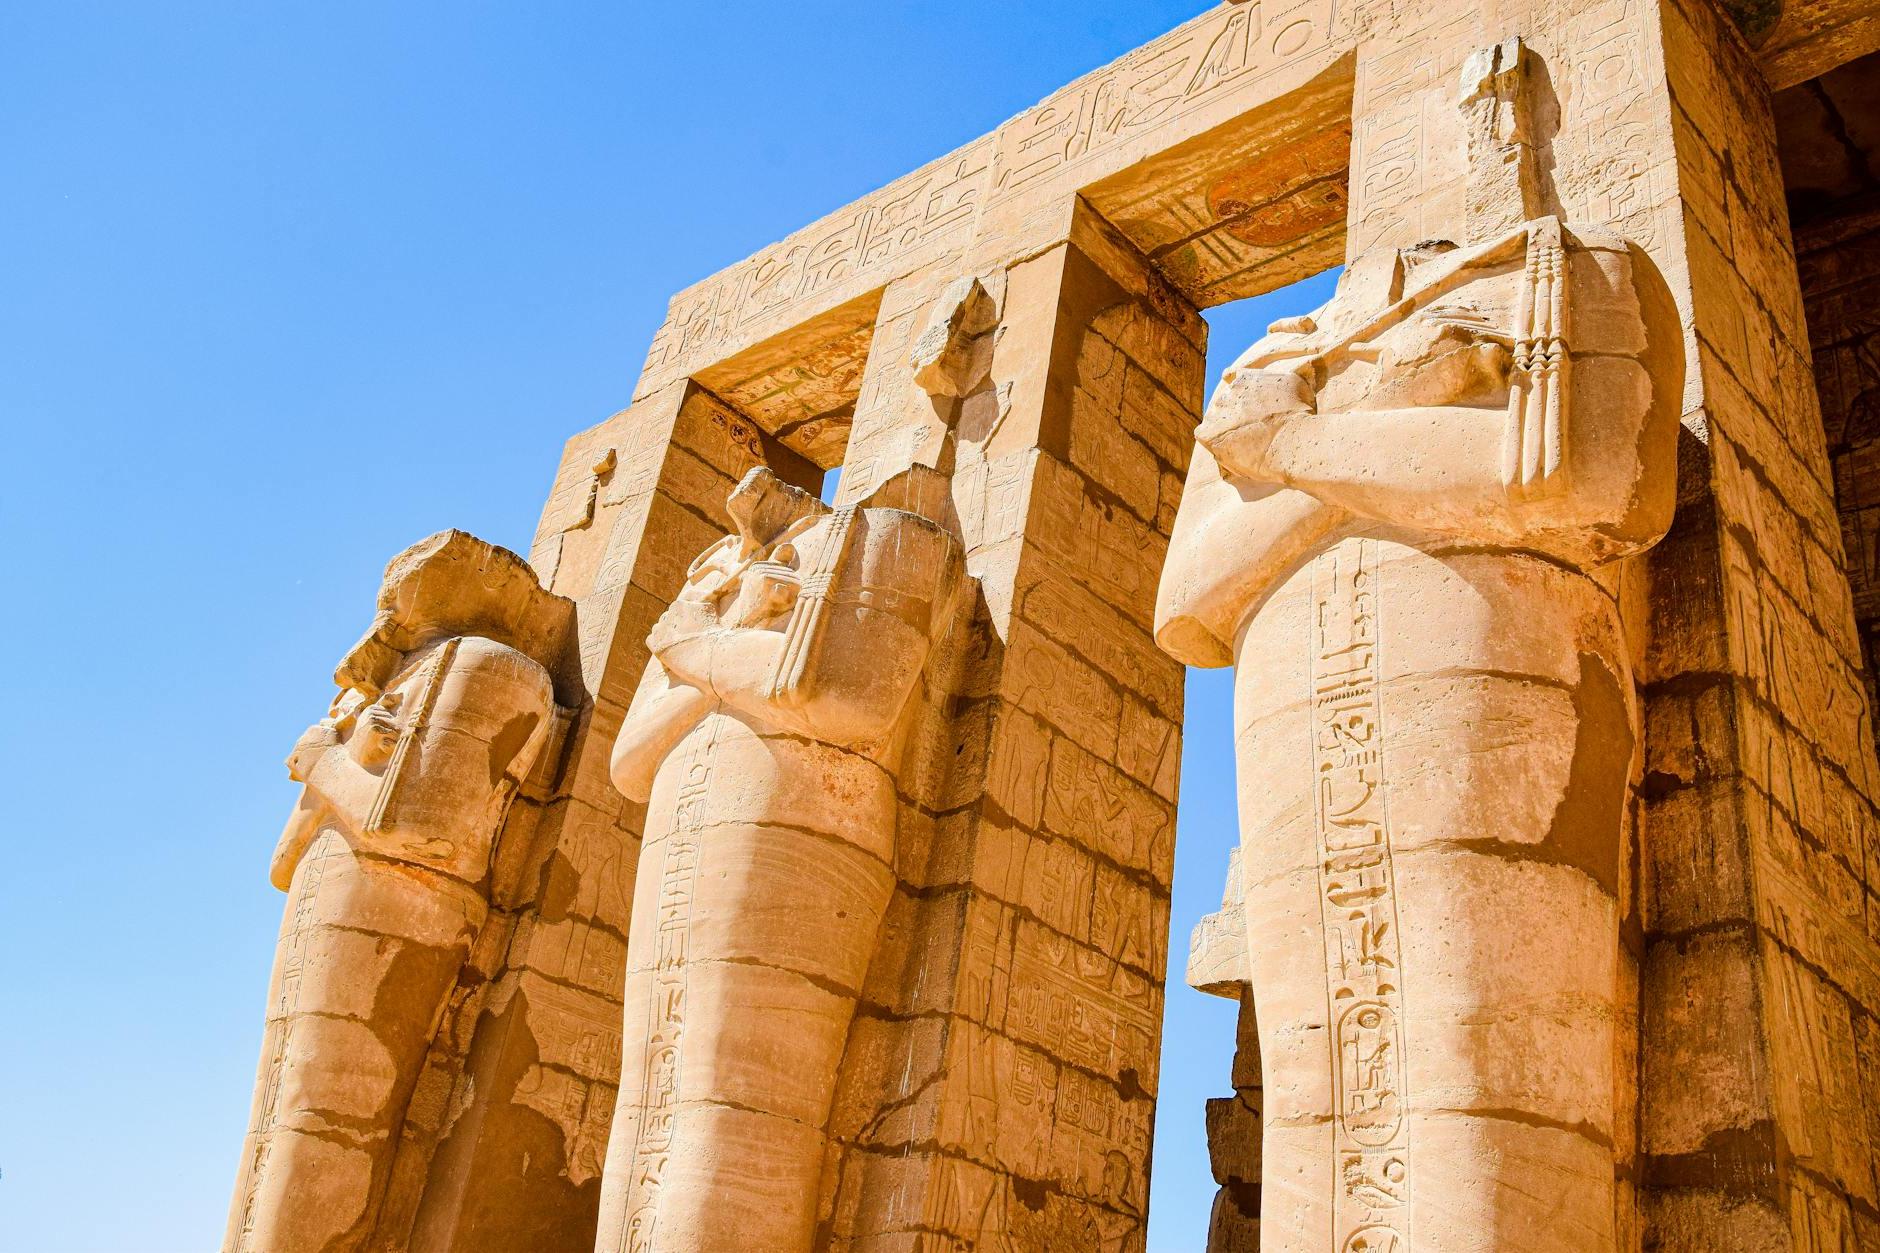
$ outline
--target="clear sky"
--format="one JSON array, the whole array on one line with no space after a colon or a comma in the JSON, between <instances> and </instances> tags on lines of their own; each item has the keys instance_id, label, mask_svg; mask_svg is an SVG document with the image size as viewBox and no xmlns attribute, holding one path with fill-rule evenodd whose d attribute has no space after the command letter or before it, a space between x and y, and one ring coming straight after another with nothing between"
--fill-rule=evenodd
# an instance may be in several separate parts
<instances>
[{"instance_id":1,"label":"clear sky","mask_svg":"<svg viewBox=\"0 0 1880 1253\"><path fill-rule=\"evenodd\" d=\"M1203 8L1202 0L715 3L330 0L320 5L12 0L0 12L0 414L9 450L0 513L9 552L0 633L12 697L0 755L9 800L0 819L0 1251L7 1253L202 1253L218 1245L259 1047L263 995L282 898L266 883L267 858L295 793L280 763L299 731L325 709L332 665L368 623L379 570L398 548L450 525L525 552L564 437L623 406L668 294L962 142ZM1227 681L1220 672L1192 676L1150 1249L1198 1250L1211 1201L1200 1101L1226 1090L1233 1011L1179 984L1189 928L1216 903L1234 829ZM1216 371L1272 317L1318 304L1328 284L1216 312Z\"/></svg>"}]
</instances>

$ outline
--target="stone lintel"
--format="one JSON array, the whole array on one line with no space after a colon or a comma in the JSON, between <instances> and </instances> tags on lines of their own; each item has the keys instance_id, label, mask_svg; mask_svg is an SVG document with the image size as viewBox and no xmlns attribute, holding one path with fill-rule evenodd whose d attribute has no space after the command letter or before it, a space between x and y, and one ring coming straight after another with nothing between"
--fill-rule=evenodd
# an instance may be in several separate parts
<instances>
[{"instance_id":1,"label":"stone lintel","mask_svg":"<svg viewBox=\"0 0 1880 1253\"><path fill-rule=\"evenodd\" d=\"M1023 229L1034 209L1059 205L1086 187L1253 110L1319 76L1350 47L1331 0L1262 0L1216 7L1106 67L1079 79L992 132L676 295L650 352L635 398L714 364L976 242L1000 236L1013 256L1032 243Z\"/></svg>"}]
</instances>

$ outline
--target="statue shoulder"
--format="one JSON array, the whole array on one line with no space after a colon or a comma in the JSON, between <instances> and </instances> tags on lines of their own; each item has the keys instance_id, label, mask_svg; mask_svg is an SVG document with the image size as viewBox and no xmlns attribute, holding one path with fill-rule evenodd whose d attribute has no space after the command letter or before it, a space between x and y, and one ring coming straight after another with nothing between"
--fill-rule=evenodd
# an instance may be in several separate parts
<instances>
[{"instance_id":1,"label":"statue shoulder","mask_svg":"<svg viewBox=\"0 0 1880 1253\"><path fill-rule=\"evenodd\" d=\"M855 573L863 589L893 592L935 604L947 597L963 569L963 546L951 532L935 521L904 510L889 508L869 508L857 511L861 534Z\"/></svg>"}]
</instances>

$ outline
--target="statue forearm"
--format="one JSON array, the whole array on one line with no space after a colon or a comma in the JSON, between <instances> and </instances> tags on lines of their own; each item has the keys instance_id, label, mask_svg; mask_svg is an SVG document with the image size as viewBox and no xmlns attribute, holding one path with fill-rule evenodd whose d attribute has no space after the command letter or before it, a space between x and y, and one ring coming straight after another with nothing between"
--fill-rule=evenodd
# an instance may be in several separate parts
<instances>
[{"instance_id":1,"label":"statue forearm","mask_svg":"<svg viewBox=\"0 0 1880 1253\"><path fill-rule=\"evenodd\" d=\"M839 673L819 664L812 669L804 691L794 696L776 692L776 682L784 635L758 630L728 632L718 638L711 654L710 690L731 709L806 737L852 747L879 738L893 728L924 662L926 641L895 619L867 614L847 629L859 627L868 636L865 650L833 639L822 642L826 654L848 661Z\"/></svg>"},{"instance_id":2,"label":"statue forearm","mask_svg":"<svg viewBox=\"0 0 1880 1253\"><path fill-rule=\"evenodd\" d=\"M643 804L650 796L657 769L671 751L709 711L715 699L709 691L687 683L674 684L659 660L652 660L616 740L610 759L610 777L617 789L630 800Z\"/></svg>"},{"instance_id":3,"label":"statue forearm","mask_svg":"<svg viewBox=\"0 0 1880 1253\"><path fill-rule=\"evenodd\" d=\"M864 633L865 649L852 641L824 640L822 654L842 658L867 657L866 662L832 670L822 663L813 667L801 693L779 695L776 682L786 636L774 630L730 628L680 642L661 653L658 662L677 683L746 716L808 738L852 746L880 738L893 729L924 663L928 641L910 626L889 615L864 610L861 617L829 628L833 634ZM642 720L638 713L629 718L629 726Z\"/></svg>"},{"instance_id":4,"label":"statue forearm","mask_svg":"<svg viewBox=\"0 0 1880 1253\"><path fill-rule=\"evenodd\" d=\"M1189 666L1218 667L1232 664L1235 630L1248 607L1274 576L1343 523L1347 514L1310 494L1267 483L1243 486L1224 481L1211 451L1197 445L1158 593L1155 634L1159 645ZM1246 555L1244 561L1221 560L1225 553Z\"/></svg>"},{"instance_id":5,"label":"statue forearm","mask_svg":"<svg viewBox=\"0 0 1880 1253\"><path fill-rule=\"evenodd\" d=\"M326 808L311 790L303 787L295 809L284 828L271 860L269 877L271 884L281 891L289 891L297 867L319 832L319 821Z\"/></svg>"},{"instance_id":6,"label":"statue forearm","mask_svg":"<svg viewBox=\"0 0 1880 1253\"><path fill-rule=\"evenodd\" d=\"M1508 415L1500 408L1429 406L1349 412L1279 419L1263 467L1271 478L1360 516L1395 525L1484 543L1517 544L1538 533L1598 524L1595 504L1573 493L1528 496L1511 490L1504 472L1504 441Z\"/></svg>"},{"instance_id":7,"label":"statue forearm","mask_svg":"<svg viewBox=\"0 0 1880 1253\"><path fill-rule=\"evenodd\" d=\"M1511 529L1501 477L1500 441L1505 418L1499 411L1458 407L1418 407L1279 418L1262 468L1273 479L1365 517L1407 526L1445 531L1460 529L1494 531L1498 539Z\"/></svg>"}]
</instances>

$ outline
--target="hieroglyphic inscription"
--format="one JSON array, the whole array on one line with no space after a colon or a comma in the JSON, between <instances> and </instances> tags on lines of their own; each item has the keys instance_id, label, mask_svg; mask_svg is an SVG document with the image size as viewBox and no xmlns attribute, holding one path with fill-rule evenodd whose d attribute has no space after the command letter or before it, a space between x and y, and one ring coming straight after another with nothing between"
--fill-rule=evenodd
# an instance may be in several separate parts
<instances>
[{"instance_id":1,"label":"hieroglyphic inscription","mask_svg":"<svg viewBox=\"0 0 1880 1253\"><path fill-rule=\"evenodd\" d=\"M1376 541L1355 539L1321 554L1314 567L1310 690L1315 822L1326 966L1334 1109L1334 1245L1342 1253L1408 1253L1410 1169L1403 1025L1403 982L1383 752L1378 649L1378 583Z\"/></svg>"},{"instance_id":2,"label":"hieroglyphic inscription","mask_svg":"<svg viewBox=\"0 0 1880 1253\"><path fill-rule=\"evenodd\" d=\"M1097 1074L1114 1074L1153 1055L1160 1008L1156 991L1147 980L1121 967L1096 951L1040 928L1024 927L1012 963L1006 1028L1015 1038L1045 1047L1056 1057Z\"/></svg>"},{"instance_id":3,"label":"hieroglyphic inscription","mask_svg":"<svg viewBox=\"0 0 1880 1253\"><path fill-rule=\"evenodd\" d=\"M1074 83L1007 124L999 131L993 190L1002 195L1034 183L1183 115L1286 64L1289 59L1324 41L1330 32L1332 7L1319 0L1264 0L1258 3L1223 6Z\"/></svg>"},{"instance_id":4,"label":"hieroglyphic inscription","mask_svg":"<svg viewBox=\"0 0 1880 1253\"><path fill-rule=\"evenodd\" d=\"M983 196L991 163L993 136L986 136L911 174L676 297L649 354L644 378L668 378L715 355L715 348L738 341L741 333L780 307L837 286L861 274L882 270L896 260L970 225Z\"/></svg>"},{"instance_id":5,"label":"hieroglyphic inscription","mask_svg":"<svg viewBox=\"0 0 1880 1253\"><path fill-rule=\"evenodd\" d=\"M1554 180L1569 220L1599 221L1640 246L1651 249L1666 235L1665 215L1682 212L1668 209L1661 171L1671 160L1669 135L1653 111L1655 96L1646 85L1665 73L1660 59L1652 52L1643 34L1651 26L1636 0L1590 7L1571 16L1559 44L1571 55L1556 89L1561 94L1570 136L1599 136L1597 144L1556 143Z\"/></svg>"},{"instance_id":6,"label":"hieroglyphic inscription","mask_svg":"<svg viewBox=\"0 0 1880 1253\"><path fill-rule=\"evenodd\" d=\"M570 1180L578 1186L600 1176L613 1115L622 1051L617 1009L576 989L533 979L528 986L531 1007L531 1031L537 1042L538 1058L517 1086L515 1100L555 1122L563 1137L566 1167Z\"/></svg>"},{"instance_id":7,"label":"hieroglyphic inscription","mask_svg":"<svg viewBox=\"0 0 1880 1253\"><path fill-rule=\"evenodd\" d=\"M694 734L687 749L672 829L666 840L657 900L654 968L650 973L647 1035L634 1154L628 1165L630 1196L624 1211L627 1230L620 1244L631 1253L650 1253L655 1249L659 1194L674 1150L678 1106L681 1054L686 1018L686 971L703 828L719 721L709 717L702 732Z\"/></svg>"},{"instance_id":8,"label":"hieroglyphic inscription","mask_svg":"<svg viewBox=\"0 0 1880 1253\"><path fill-rule=\"evenodd\" d=\"M253 1229L259 1217L256 1204L278 1120L287 1055L320 894L328 862L340 854L343 837L330 829L322 832L310 847L299 870L300 890L295 900L287 943L283 946L278 999L272 1007L274 1018L268 1033L268 1073L262 1100L262 1111L256 1120L238 1248L244 1252L252 1248Z\"/></svg>"},{"instance_id":9,"label":"hieroglyphic inscription","mask_svg":"<svg viewBox=\"0 0 1880 1253\"><path fill-rule=\"evenodd\" d=\"M653 433L635 431L608 486L605 504L629 506L614 515L614 521L591 592L600 593L616 591L630 582L638 549L639 522L656 488L668 451L663 444L654 442Z\"/></svg>"},{"instance_id":10,"label":"hieroglyphic inscription","mask_svg":"<svg viewBox=\"0 0 1880 1253\"><path fill-rule=\"evenodd\" d=\"M867 366L856 403L855 416L840 487L839 501L844 507L861 501L896 468L911 464L913 452L927 434L918 423L900 423L912 377L906 365L909 351L927 313L926 301L932 293L918 288L919 301L905 300L905 307L891 309L885 300L871 345Z\"/></svg>"},{"instance_id":11,"label":"hieroglyphic inscription","mask_svg":"<svg viewBox=\"0 0 1880 1253\"><path fill-rule=\"evenodd\" d=\"M1354 258L1376 246L1405 247L1427 238L1450 236L1460 229L1460 165L1450 157L1460 139L1455 122L1454 85L1470 44L1464 33L1476 16L1465 6L1435 6L1417 30L1380 33L1359 63L1351 167L1352 217L1347 239L1347 257Z\"/></svg>"},{"instance_id":12,"label":"hieroglyphic inscription","mask_svg":"<svg viewBox=\"0 0 1880 1253\"><path fill-rule=\"evenodd\" d=\"M1335 7L1331 0L1255 0L1214 9L1118 61L1077 81L989 134L674 297L667 319L655 337L638 390L640 394L725 357L775 322L788 305L817 298L827 304L838 291L850 297L914 269L917 262L962 241L987 201L1060 181L1065 195L1111 171L1096 158L1108 153L1117 169L1129 159L1125 144L1168 126L1172 143L1181 133L1170 124L1223 101L1331 45ZM784 323L801 322L814 312L807 308Z\"/></svg>"}]
</instances>

